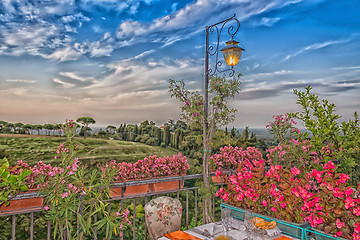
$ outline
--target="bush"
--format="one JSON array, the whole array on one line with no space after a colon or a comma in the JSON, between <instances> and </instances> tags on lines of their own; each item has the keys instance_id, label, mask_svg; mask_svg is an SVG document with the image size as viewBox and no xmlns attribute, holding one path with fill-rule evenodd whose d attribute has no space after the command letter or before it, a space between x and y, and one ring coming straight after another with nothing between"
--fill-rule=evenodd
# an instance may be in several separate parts
<instances>
[{"instance_id":1,"label":"bush","mask_svg":"<svg viewBox=\"0 0 360 240\"><path fill-rule=\"evenodd\" d=\"M162 141L160 145L162 148L166 148L166 144L163 142Z\"/></svg>"},{"instance_id":2,"label":"bush","mask_svg":"<svg viewBox=\"0 0 360 240\"><path fill-rule=\"evenodd\" d=\"M141 135L140 135L136 137L134 141L136 142L140 142L140 141L142 137Z\"/></svg>"},{"instance_id":3,"label":"bush","mask_svg":"<svg viewBox=\"0 0 360 240\"><path fill-rule=\"evenodd\" d=\"M142 143L146 143L150 138L151 137L147 134L144 134L141 138L140 142ZM152 144L147 144L150 145Z\"/></svg>"},{"instance_id":4,"label":"bush","mask_svg":"<svg viewBox=\"0 0 360 240\"><path fill-rule=\"evenodd\" d=\"M150 139L146 140L145 144L147 145L154 146L155 144L154 138L148 138Z\"/></svg>"}]
</instances>

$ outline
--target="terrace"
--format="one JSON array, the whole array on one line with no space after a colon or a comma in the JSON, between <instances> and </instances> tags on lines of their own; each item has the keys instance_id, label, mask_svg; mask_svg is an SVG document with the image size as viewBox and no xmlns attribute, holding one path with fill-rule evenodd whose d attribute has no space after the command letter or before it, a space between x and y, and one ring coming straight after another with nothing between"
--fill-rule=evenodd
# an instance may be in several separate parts
<instances>
[{"instance_id":1,"label":"terrace","mask_svg":"<svg viewBox=\"0 0 360 240\"><path fill-rule=\"evenodd\" d=\"M154 179L147 179L139 181L128 181L126 183L116 183L111 186L115 188L120 187L124 189L123 194L127 186L134 186L144 184L149 184L162 182L175 181L179 181L179 188L175 190L166 190L155 192L149 192L145 194L136 194L132 195L115 197L108 200L110 204L108 207L110 208L112 204L120 204L123 209L125 203L129 204L131 202L133 210L139 205L143 206L150 200L158 196L165 195L180 199L181 196L182 206L183 204L182 229L184 230L198 226L199 212L202 210L198 208L199 198L199 187L186 187L191 182L202 178L202 174L197 174L191 175L170 177L166 177ZM8 224L1 226L1 232L3 232L7 229L11 228L11 238L12 240L24 238L25 235L29 240L38 239L53 239L53 225L49 219L46 223L46 227L41 226L43 231L34 232L34 230L39 223L38 219L43 217L43 211L45 211L43 206L39 206L11 211L6 211L0 212L0 219L8 218ZM125 239L149 239L147 230L145 224L145 230L139 233L139 226L132 224L132 230L130 230L131 238L122 238ZM23 193L16 196L13 200L30 201L31 198L38 197L38 193L35 192L31 193ZM213 199L213 217L217 216L218 218L220 207L219 209L220 200L214 196ZM145 223L145 216L137 216L136 210L131 212L132 217L131 221L134 223ZM20 226L18 219L29 219L29 224L27 225L22 224ZM94 229L95 233L93 239L100 239L96 229ZM95 218L98 222L97 216L96 214ZM181 187L184 183L185 187ZM23 235L25 231L27 234ZM66 235L64 232L64 238Z\"/></svg>"}]
</instances>

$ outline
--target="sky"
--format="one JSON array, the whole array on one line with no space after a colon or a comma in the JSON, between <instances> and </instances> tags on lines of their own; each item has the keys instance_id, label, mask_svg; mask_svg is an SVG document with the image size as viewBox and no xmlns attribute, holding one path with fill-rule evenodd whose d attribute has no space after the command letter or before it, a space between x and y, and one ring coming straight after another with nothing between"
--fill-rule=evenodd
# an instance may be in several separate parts
<instances>
[{"instance_id":1,"label":"sky","mask_svg":"<svg viewBox=\"0 0 360 240\"><path fill-rule=\"evenodd\" d=\"M96 122L95 126L119 125L123 123L139 123L145 120L153 120L159 127L170 119L179 120L180 103L168 93L169 79L184 80L188 89L203 91L204 79L205 27L235 15L240 22L240 27L234 38L245 50L235 70L242 73L240 92L229 104L237 109L236 120L227 127L238 127L263 128L275 115L302 110L296 103L297 98L292 89L305 90L305 86L312 85L314 93L336 105L336 113L344 117L340 121L346 121L360 110L360 20L358 16L360 1L354 0L171 0L0 0L0 120L33 124L62 123L67 119L75 119L86 116L92 117ZM230 38L224 30L220 38L220 48ZM211 45L217 42L213 32L210 36Z\"/></svg>"}]
</instances>

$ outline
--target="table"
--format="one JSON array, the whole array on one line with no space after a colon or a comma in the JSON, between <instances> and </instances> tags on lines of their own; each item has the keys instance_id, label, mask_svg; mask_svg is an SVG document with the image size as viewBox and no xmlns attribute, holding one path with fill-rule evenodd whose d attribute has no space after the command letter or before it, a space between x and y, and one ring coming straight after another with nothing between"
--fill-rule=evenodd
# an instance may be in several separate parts
<instances>
[{"instance_id":1,"label":"table","mask_svg":"<svg viewBox=\"0 0 360 240\"><path fill-rule=\"evenodd\" d=\"M229 231L229 235L234 239L232 240L242 240L246 237L246 233L247 232L236 229ZM287 237L295 240L300 239L294 237L283 234L279 234L275 236L269 237L271 236L265 236L263 239L260 235L256 234L252 234L253 239L256 240L271 240L277 238L281 236L285 236ZM213 238L204 236L198 233L193 231L193 229L191 229L184 231L186 232L201 239L206 240L213 240ZM206 229L212 234L212 230L214 223L210 223L208 224L207 224L195 227L194 229L197 229L203 231ZM162 237L157 240L170 240L166 237ZM234 220L234 221L238 221L238 224L242 224L242 221L235 219Z\"/></svg>"}]
</instances>

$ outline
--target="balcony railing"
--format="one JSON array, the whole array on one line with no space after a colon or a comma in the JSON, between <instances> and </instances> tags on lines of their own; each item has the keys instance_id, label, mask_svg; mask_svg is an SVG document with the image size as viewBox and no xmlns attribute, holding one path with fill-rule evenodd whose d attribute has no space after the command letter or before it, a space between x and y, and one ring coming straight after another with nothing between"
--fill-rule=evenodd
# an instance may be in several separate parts
<instances>
[{"instance_id":1,"label":"balcony railing","mask_svg":"<svg viewBox=\"0 0 360 240\"><path fill-rule=\"evenodd\" d=\"M169 191L149 192L145 194L131 195L116 197L109 199L109 209L113 201L120 202L122 209L124 206L124 202L128 202L132 200L132 206L134 210L133 212L132 239L136 239L136 208L136 204L140 202L144 205L153 198L154 198L160 195L170 195L179 199L181 192L185 192L185 205L183 202L183 221L185 221L185 228L189 230L189 222L190 208L193 214L194 224L192 227L198 226L198 200L199 198L198 193L199 187L195 186L191 187L187 187L181 188L182 184L188 182L193 179L194 180L202 178L202 174L194 174L196 175L191 175L168 177L131 181L124 183L115 183L110 187L122 187L124 194L126 186L131 186L171 181L175 181L179 180L179 188L175 190ZM0 218L2 221L4 217L10 217L9 221L11 221L11 239L16 240L16 219L18 215L30 214L30 222L28 227L23 231L29 231L29 240L40 239L40 237L34 235L34 227L36 219L34 213L44 211L43 207L38 207L36 208L21 209L23 210L15 212L5 212L7 211L0 212ZM26 193L17 195L14 199L26 199L34 197L40 197L35 193ZM46 239L50 240L52 237L51 221L47 221ZM213 215L215 218L215 198L213 195ZM189 203L189 195L194 196L194 203ZM9 226L0 226L0 232L4 232L4 229L10 227ZM146 225L145 226L145 239L148 239ZM94 240L98 239L96 228L95 230ZM95 222L98 220L95 214ZM190 207L189 204L195 204ZM218 210L220 206L216 206ZM146 222L144 218L142 222ZM8 240L10 236L6 236Z\"/></svg>"}]
</instances>

